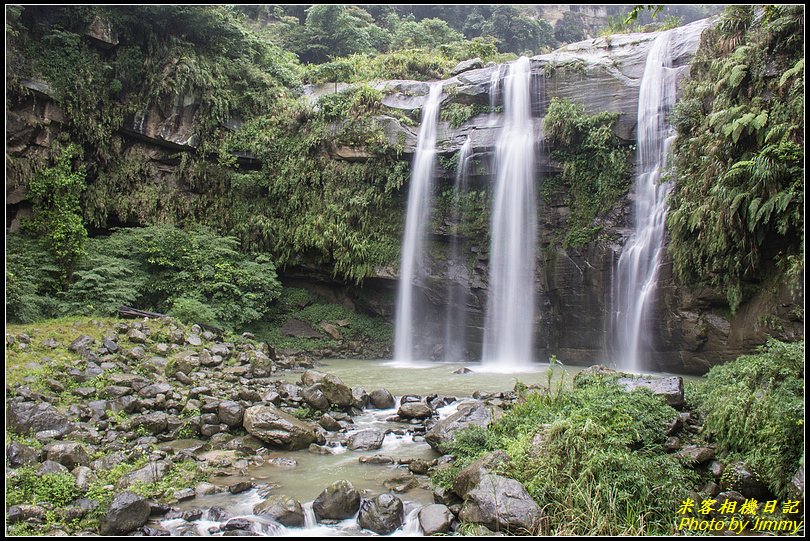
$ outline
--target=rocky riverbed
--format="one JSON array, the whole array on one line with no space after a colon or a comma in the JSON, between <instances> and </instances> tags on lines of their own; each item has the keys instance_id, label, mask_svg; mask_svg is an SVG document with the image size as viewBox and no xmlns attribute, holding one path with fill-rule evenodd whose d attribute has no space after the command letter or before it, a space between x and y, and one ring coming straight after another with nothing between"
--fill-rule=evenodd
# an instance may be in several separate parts
<instances>
[{"instance_id":1,"label":"rocky riverbed","mask_svg":"<svg viewBox=\"0 0 810 541\"><path fill-rule=\"evenodd\" d=\"M540 508L519 482L499 474L498 464L509 457L497 450L463 469L450 489L433 487L429 477L452 464L453 456L440 454L457 429L487 425L519 398L514 391L470 393L471 397L436 394L394 394L383 388L350 387L337 376L321 370L307 355L282 355L247 334L226 339L196 326L186 328L170 320L122 321L75 322L68 333L46 328L7 334L7 517L12 533L66 534L241 535L452 533L462 522L495 531L530 532L540 519ZM717 496L723 471L710 447L688 444L699 424L684 411L666 430L669 450L712 472L715 481L704 489ZM617 380L628 389L645 385L677 409L683 406L683 385L680 377ZM756 493L755 479L747 480L745 495ZM584 372L585 377L606 372L595 367ZM744 468L734 466L746 480Z\"/></svg>"}]
</instances>

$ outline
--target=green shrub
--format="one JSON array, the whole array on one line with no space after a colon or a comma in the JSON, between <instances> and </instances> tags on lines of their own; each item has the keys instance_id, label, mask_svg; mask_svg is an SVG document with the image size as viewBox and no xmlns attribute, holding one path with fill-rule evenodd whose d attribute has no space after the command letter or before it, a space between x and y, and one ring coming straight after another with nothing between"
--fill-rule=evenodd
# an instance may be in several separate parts
<instances>
[{"instance_id":1,"label":"green shrub","mask_svg":"<svg viewBox=\"0 0 810 541\"><path fill-rule=\"evenodd\" d=\"M39 502L47 502L59 507L63 507L79 496L79 492L75 485L75 479L71 473L50 473L38 476L34 467L26 466L15 469L13 474L7 478L6 497L7 505L32 504Z\"/></svg>"},{"instance_id":2,"label":"green shrub","mask_svg":"<svg viewBox=\"0 0 810 541\"><path fill-rule=\"evenodd\" d=\"M758 354L742 356L735 361L714 367L707 374L706 379L693 395L698 407L706 416L703 432L717 443L719 452L730 460L744 460L779 498L787 497L790 483L803 455L804 409L804 342L788 343L770 339Z\"/></svg>"},{"instance_id":3,"label":"green shrub","mask_svg":"<svg viewBox=\"0 0 810 541\"><path fill-rule=\"evenodd\" d=\"M521 482L537 502L543 504L547 521L542 531L533 533L579 535L628 535L672 533L677 505L693 487L696 479L694 474L664 449L664 426L678 414L660 398L641 388L629 393L609 381L592 380L571 391L547 389L536 391L524 390L515 405L487 429L475 428L457 433L454 441L446 445L446 450L456 456L459 466L442 472L437 481L449 486L456 471L485 452L496 449L505 449L512 459L502 466L503 472Z\"/></svg>"}]
</instances>

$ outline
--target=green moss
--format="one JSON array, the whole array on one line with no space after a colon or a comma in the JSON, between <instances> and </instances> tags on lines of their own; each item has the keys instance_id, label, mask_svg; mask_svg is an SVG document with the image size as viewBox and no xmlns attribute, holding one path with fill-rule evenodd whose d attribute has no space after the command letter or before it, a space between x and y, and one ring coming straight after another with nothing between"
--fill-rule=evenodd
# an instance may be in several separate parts
<instances>
[{"instance_id":1,"label":"green moss","mask_svg":"<svg viewBox=\"0 0 810 541\"><path fill-rule=\"evenodd\" d=\"M290 349L300 351L313 350L338 345L340 341L334 339L321 329L321 324L326 323L336 326L340 333L342 341L350 340L380 344L389 344L393 339L393 328L389 323L381 318L355 312L341 305L331 303L305 289L295 288L283 288L279 300L270 319L251 327L251 331L261 340L268 342L278 349ZM322 334L323 338L301 338L284 335L281 331L281 327L289 319L298 319L306 322Z\"/></svg>"}]
</instances>

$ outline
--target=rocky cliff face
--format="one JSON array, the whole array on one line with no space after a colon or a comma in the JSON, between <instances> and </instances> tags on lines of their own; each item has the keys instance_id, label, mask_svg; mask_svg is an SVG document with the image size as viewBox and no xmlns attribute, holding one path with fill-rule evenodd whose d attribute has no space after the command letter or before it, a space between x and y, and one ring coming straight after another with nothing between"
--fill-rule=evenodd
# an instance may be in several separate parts
<instances>
[{"instance_id":1,"label":"rocky cliff face","mask_svg":"<svg viewBox=\"0 0 810 541\"><path fill-rule=\"evenodd\" d=\"M610 360L609 322L613 273L624 242L631 232L632 191L606 216L599 218L607 237L617 240L593 242L578 248L561 248L556 233L566 228L570 210L565 202L538 200L539 239L535 295L537 307L535 343L538 360L554 355L567 364L587 364ZM760 293L732 316L725 307L722 292L679 287L671 275L671 262L665 260L655 312L651 316L656 352L651 370L703 374L709 367L751 351L769 335L789 340L803 336L803 317L799 308L804 294L800 284L782 285ZM532 70L540 88L535 111L539 118L552 98L560 97L582 105L589 114L605 111L620 113L614 132L629 144L635 141L638 92L648 52L656 33L619 35L576 43L549 54L532 57ZM461 271L445 260L451 238L440 224L435 228L427 278L421 291L433 312L424 315L428 329L441 328L450 282L465 289L467 351L473 360L480 354L484 322L488 273L486 242L470 242L470 259ZM448 155L457 151L469 136L473 142L474 154L486 166L492 155L500 125L500 114L483 113L454 128L442 122L437 141L438 152ZM500 65L467 70L444 82L445 103L488 105L493 71L502 78L506 71ZM386 95L383 104L410 114L423 106L427 84L410 81L388 81L377 85ZM679 78L688 75L688 64L709 21L699 21L674 30L673 68ZM417 130L391 123L388 133L391 140L404 142L405 153L414 153ZM381 269L372 286L394 299L395 269ZM541 150L537 157L538 184L558 167ZM427 346L426 354L441 356L442 336L422 336ZM494 178L485 174L472 180L485 187ZM385 315L393 314L393 308L377 306ZM539 129L535 138L543 140Z\"/></svg>"},{"instance_id":2,"label":"rocky cliff face","mask_svg":"<svg viewBox=\"0 0 810 541\"><path fill-rule=\"evenodd\" d=\"M599 218L604 229L614 241L597 241L579 248L561 248L556 233L566 227L570 210L565 202L538 200L539 239L535 294L537 310L535 343L539 360L554 354L564 363L585 364L605 360L609 345L606 334L613 268L629 231L630 200L627 196L609 215ZM692 291L676 286L668 272L663 273L654 338L660 352L654 369L678 372L697 372L748 351L763 341L766 333L785 338L803 335L803 317L796 308L804 292L784 285L751 300L732 317L721 312L722 295L713 291ZM630 145L635 139L638 90L648 50L656 34L619 35L585 41L530 59L538 96L534 113L539 119L552 98L561 97L584 106L587 113L606 111L619 113L615 133ZM450 283L457 283L465 292L467 350L472 360L480 353L487 290L489 245L486 238L461 239L467 252L465 262L446 262L454 230L451 223L434 220L431 254L427 262L428 278L420 290L432 309L423 317L433 328L441 328ZM133 153L152 164L150 170L160 177L149 182L173 182L178 152L193 151L197 145L191 126L199 104L196 96L177 96L168 103L156 104L128 119L121 131L123 153ZM25 81L31 95L24 105L7 113L7 153L18 161L45 153L64 120L64 113L52 98L47 85L40 81ZM330 269L287 267L287 278L317 289L339 303L393 318L397 275L397 268L381 268L358 289L336 282ZM440 154L450 158L469 137L477 164L470 185L485 190L493 180L490 165L502 115L486 111L469 118L456 128L441 121L437 143ZM416 81L385 81L375 84L384 94L383 104L392 114L377 117L391 143L400 145L406 160L415 152L417 127L404 125L393 112L417 117L428 93L428 84ZM492 75L501 80L506 72L501 66L469 62L453 77L444 81L443 107L451 104L488 106ZM673 65L683 77L707 22L700 21L675 30ZM7 228L15 230L18 218L29 210L20 173L7 164ZM338 147L329 152L336 160L365 160L371 155L364 148ZM541 150L537 155L538 185L559 167ZM323 94L345 90L348 85L308 87L304 93L314 99ZM439 187L444 190L452 181L452 172L440 169ZM241 164L255 167L257 163L252 156L237 156ZM428 353L441 354L439 336ZM541 122L537 122L536 140L542 142Z\"/></svg>"}]
</instances>

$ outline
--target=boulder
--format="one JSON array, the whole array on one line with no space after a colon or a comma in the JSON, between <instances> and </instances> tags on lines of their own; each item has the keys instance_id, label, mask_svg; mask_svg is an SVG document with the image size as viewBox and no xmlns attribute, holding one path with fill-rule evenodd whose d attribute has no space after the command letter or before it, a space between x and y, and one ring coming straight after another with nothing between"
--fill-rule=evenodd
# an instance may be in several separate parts
<instances>
[{"instance_id":1,"label":"boulder","mask_svg":"<svg viewBox=\"0 0 810 541\"><path fill-rule=\"evenodd\" d=\"M331 404L324 394L320 384L316 384L305 388L301 391L301 396L307 404L316 410L323 411L327 411Z\"/></svg>"},{"instance_id":2,"label":"boulder","mask_svg":"<svg viewBox=\"0 0 810 541\"><path fill-rule=\"evenodd\" d=\"M44 448L46 458L59 463L72 470L78 466L88 466L90 462L88 453L82 444L73 442L55 442L48 445Z\"/></svg>"},{"instance_id":3,"label":"boulder","mask_svg":"<svg viewBox=\"0 0 810 541\"><path fill-rule=\"evenodd\" d=\"M7 409L7 428L21 435L32 434L44 431L55 431L61 435L66 434L72 427L65 416L48 403L17 402L10 402Z\"/></svg>"},{"instance_id":4,"label":"boulder","mask_svg":"<svg viewBox=\"0 0 810 541\"><path fill-rule=\"evenodd\" d=\"M317 441L318 437L315 431L315 427L288 414L271 404L250 407L245 411L243 425L246 431L253 436L274 447L290 450L295 450L308 448L310 444Z\"/></svg>"},{"instance_id":5,"label":"boulder","mask_svg":"<svg viewBox=\"0 0 810 541\"><path fill-rule=\"evenodd\" d=\"M472 59L466 60L460 62L451 70L450 75L455 76L467 71L484 68L484 64L481 58L476 57Z\"/></svg>"},{"instance_id":6,"label":"boulder","mask_svg":"<svg viewBox=\"0 0 810 541\"><path fill-rule=\"evenodd\" d=\"M153 412L135 417L131 420L130 429L135 430L141 429L151 434L158 434L166 432L168 429L168 415L164 412Z\"/></svg>"},{"instance_id":7,"label":"boulder","mask_svg":"<svg viewBox=\"0 0 810 541\"><path fill-rule=\"evenodd\" d=\"M647 388L655 395L664 397L669 406L678 407L684 406L684 393L683 380L681 377L673 376L672 377L654 378L649 379L645 378L621 378L617 379L617 384L623 386L629 392L637 388Z\"/></svg>"},{"instance_id":8,"label":"boulder","mask_svg":"<svg viewBox=\"0 0 810 541\"><path fill-rule=\"evenodd\" d=\"M144 333L136 329L132 329L126 335L128 340L134 343L142 344L147 342L148 338Z\"/></svg>"},{"instance_id":9,"label":"boulder","mask_svg":"<svg viewBox=\"0 0 810 541\"><path fill-rule=\"evenodd\" d=\"M334 432L341 431L342 427L339 422L330 415L325 412L321 417L318 423L321 427L330 432Z\"/></svg>"},{"instance_id":10,"label":"boulder","mask_svg":"<svg viewBox=\"0 0 810 541\"><path fill-rule=\"evenodd\" d=\"M462 403L458 408L456 412L449 416L436 422L432 428L426 433L425 438L426 442L435 450L439 450L439 446L444 443L451 441L455 431L473 426L487 427L492 420L491 414L488 408L480 401Z\"/></svg>"},{"instance_id":11,"label":"boulder","mask_svg":"<svg viewBox=\"0 0 810 541\"><path fill-rule=\"evenodd\" d=\"M714 458L715 454L714 450L710 447L695 445L687 445L675 454L676 457L691 463L695 463L700 464L705 463Z\"/></svg>"},{"instance_id":12,"label":"boulder","mask_svg":"<svg viewBox=\"0 0 810 541\"><path fill-rule=\"evenodd\" d=\"M298 319L288 319L282 326L280 331L287 336L291 336L301 338L322 338L322 335L314 329L312 327L309 323Z\"/></svg>"},{"instance_id":13,"label":"boulder","mask_svg":"<svg viewBox=\"0 0 810 541\"><path fill-rule=\"evenodd\" d=\"M423 402L408 402L400 406L397 413L400 417L411 419L425 419L431 417L434 412L430 406Z\"/></svg>"},{"instance_id":14,"label":"boulder","mask_svg":"<svg viewBox=\"0 0 810 541\"><path fill-rule=\"evenodd\" d=\"M68 349L73 352L83 355L90 351L89 347L95 343L95 339L87 335L81 335L73 341L69 346Z\"/></svg>"},{"instance_id":15,"label":"boulder","mask_svg":"<svg viewBox=\"0 0 810 541\"><path fill-rule=\"evenodd\" d=\"M136 482L151 484L159 481L165 477L169 469L169 464L165 461L164 460L153 461L138 469L124 475L117 481L116 488L123 489L128 487Z\"/></svg>"},{"instance_id":16,"label":"boulder","mask_svg":"<svg viewBox=\"0 0 810 541\"><path fill-rule=\"evenodd\" d=\"M389 409L395 407L395 398L387 389L376 389L369 394L369 404L373 407L379 409Z\"/></svg>"},{"instance_id":17,"label":"boulder","mask_svg":"<svg viewBox=\"0 0 810 541\"><path fill-rule=\"evenodd\" d=\"M324 519L341 520L353 517L360 507L361 499L360 494L348 480L339 480L334 482L321 492L319 496L313 501L313 510L316 518L319 522Z\"/></svg>"},{"instance_id":18,"label":"boulder","mask_svg":"<svg viewBox=\"0 0 810 541\"><path fill-rule=\"evenodd\" d=\"M342 336L339 330L336 326L325 322L321 322L320 326L329 336L335 340L341 340Z\"/></svg>"},{"instance_id":19,"label":"boulder","mask_svg":"<svg viewBox=\"0 0 810 541\"><path fill-rule=\"evenodd\" d=\"M475 487L467 493L465 501L459 514L459 519L463 522L477 524L481 524L494 531L505 531L511 533L534 534L541 512L539 507L523 486L516 480L492 474L485 474Z\"/></svg>"},{"instance_id":20,"label":"boulder","mask_svg":"<svg viewBox=\"0 0 810 541\"><path fill-rule=\"evenodd\" d=\"M358 519L359 525L363 528L372 531L381 535L386 535L391 533L402 526L404 518L404 509L403 502L397 497L391 494L385 493L377 496L371 499L364 499L361 504Z\"/></svg>"},{"instance_id":21,"label":"boulder","mask_svg":"<svg viewBox=\"0 0 810 541\"><path fill-rule=\"evenodd\" d=\"M233 401L221 401L218 407L218 413L220 421L226 424L230 428L241 426L243 422L245 409L240 403Z\"/></svg>"},{"instance_id":22,"label":"boulder","mask_svg":"<svg viewBox=\"0 0 810 541\"><path fill-rule=\"evenodd\" d=\"M126 534L145 525L148 520L150 513L150 507L147 501L142 497L130 492L122 492L115 496L100 524L99 531L103 536Z\"/></svg>"},{"instance_id":23,"label":"boulder","mask_svg":"<svg viewBox=\"0 0 810 541\"><path fill-rule=\"evenodd\" d=\"M157 383L143 387L138 393L140 397L147 398L155 398L159 394L163 394L165 395L173 391L173 387L167 383Z\"/></svg>"},{"instance_id":24,"label":"boulder","mask_svg":"<svg viewBox=\"0 0 810 541\"><path fill-rule=\"evenodd\" d=\"M11 442L7 447L6 457L10 467L15 468L27 465L32 465L38 462L41 454L38 450L18 442Z\"/></svg>"},{"instance_id":25,"label":"boulder","mask_svg":"<svg viewBox=\"0 0 810 541\"><path fill-rule=\"evenodd\" d=\"M348 438L347 447L351 450L375 450L381 447L386 433L371 429L367 430L362 430L353 434Z\"/></svg>"},{"instance_id":26,"label":"boulder","mask_svg":"<svg viewBox=\"0 0 810 541\"><path fill-rule=\"evenodd\" d=\"M432 504L424 507L419 511L418 516L420 526L425 536L431 536L437 534L449 534L455 517L446 505L440 504Z\"/></svg>"},{"instance_id":27,"label":"boulder","mask_svg":"<svg viewBox=\"0 0 810 541\"><path fill-rule=\"evenodd\" d=\"M303 509L300 502L288 496L282 495L272 495L266 500L254 506L253 513L259 516L268 518L288 527L303 527L305 522Z\"/></svg>"},{"instance_id":28,"label":"boulder","mask_svg":"<svg viewBox=\"0 0 810 541\"><path fill-rule=\"evenodd\" d=\"M473 462L461 470L456 477L453 483L453 490L459 497L463 498L474 488L479 484L483 476L493 473L501 465L511 460L509 456L504 450L496 450L496 451L486 454Z\"/></svg>"},{"instance_id":29,"label":"boulder","mask_svg":"<svg viewBox=\"0 0 810 541\"><path fill-rule=\"evenodd\" d=\"M750 466L743 461L732 463L727 465L721 477L721 486L724 491L735 491L740 493L747 498L753 498L759 500L767 500L772 498L772 493Z\"/></svg>"}]
</instances>

